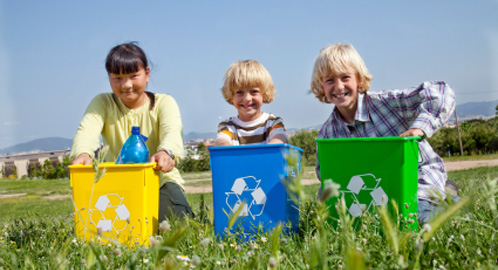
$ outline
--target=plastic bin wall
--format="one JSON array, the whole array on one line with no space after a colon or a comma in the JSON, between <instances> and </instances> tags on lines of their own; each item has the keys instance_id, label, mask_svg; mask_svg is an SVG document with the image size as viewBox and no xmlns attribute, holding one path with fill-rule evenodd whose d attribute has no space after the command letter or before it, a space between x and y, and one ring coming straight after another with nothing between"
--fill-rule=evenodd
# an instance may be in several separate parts
<instances>
[{"instance_id":1,"label":"plastic bin wall","mask_svg":"<svg viewBox=\"0 0 498 270\"><path fill-rule=\"evenodd\" d=\"M108 162L101 164L100 168L106 168L105 174L96 184L94 177L95 173L91 165L70 165L70 180L73 194L75 217L75 232L80 239L89 240L97 238L104 243L115 241L131 246L149 244L149 236L157 234L158 224L159 182L159 175L153 168L156 163L118 165ZM98 236L98 227L101 232Z\"/></svg>"},{"instance_id":2,"label":"plastic bin wall","mask_svg":"<svg viewBox=\"0 0 498 270\"><path fill-rule=\"evenodd\" d=\"M229 221L229 215L233 215L239 207L243 207L235 224L232 228L232 231L240 225L245 232L250 234L257 231L259 226L265 231L271 230L280 223L291 226L286 231L298 231L299 207L292 201L283 182L287 174L288 164L286 160L286 153L293 153L300 159L302 150L294 146L286 144L267 144L261 145L224 146L209 148L210 154L212 174L214 215L214 227L217 235L226 235ZM295 175L295 170L289 173Z\"/></svg>"},{"instance_id":3,"label":"plastic bin wall","mask_svg":"<svg viewBox=\"0 0 498 270\"><path fill-rule=\"evenodd\" d=\"M340 190L340 197L344 196L348 212L353 216L357 217L361 216L363 211L372 211L375 207L383 204L387 205L392 216L395 212L391 204L391 199L396 202L403 224L416 231L418 225L417 221L418 205L417 197L418 177L418 166L419 152L417 140L420 137L383 137L379 138L317 139L318 151L318 159L320 163L320 174L323 189L325 181L329 179L341 185ZM335 207L338 197L333 197L326 201L333 221L339 216Z\"/></svg>"}]
</instances>

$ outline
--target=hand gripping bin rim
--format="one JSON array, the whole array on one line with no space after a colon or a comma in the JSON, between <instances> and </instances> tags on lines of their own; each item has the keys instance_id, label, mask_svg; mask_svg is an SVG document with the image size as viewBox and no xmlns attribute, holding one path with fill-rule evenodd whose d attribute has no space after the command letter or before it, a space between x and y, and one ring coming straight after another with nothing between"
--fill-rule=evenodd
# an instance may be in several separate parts
<instances>
[{"instance_id":1,"label":"hand gripping bin rim","mask_svg":"<svg viewBox=\"0 0 498 270\"><path fill-rule=\"evenodd\" d=\"M215 233L219 236L225 235L228 227L228 218L225 212L229 214L240 205L240 201L246 201L246 205L232 230L241 225L249 239L251 234L260 223L265 231L272 228L280 222L284 223L291 222L291 231L297 231L298 220L299 216L298 206L291 201L286 188L282 181L282 176L286 175L287 162L284 157L283 152L294 151L298 154L298 165L300 170L300 157L303 149L287 144L256 144L252 145L208 147L211 154L211 166L212 172L214 221Z\"/></svg>"},{"instance_id":2,"label":"hand gripping bin rim","mask_svg":"<svg viewBox=\"0 0 498 270\"><path fill-rule=\"evenodd\" d=\"M394 218L394 210L391 204L391 198L396 201L399 213L403 215L402 220L406 220L406 226L415 231L418 227L417 215L418 211L418 201L417 197L419 152L418 143L421 137L368 137L362 138L317 139L317 155L320 163L321 185L323 189L326 180L330 179L340 185L340 196L344 196L349 213L354 216L360 216L363 209L371 211L380 199L374 197L383 195L383 203L387 204L390 214ZM338 215L334 206L338 198L334 197L327 200L331 217L330 221L333 225ZM350 186L355 190L347 190ZM357 189L356 185L360 185L360 190ZM358 180L360 183L350 183Z\"/></svg>"},{"instance_id":3,"label":"hand gripping bin rim","mask_svg":"<svg viewBox=\"0 0 498 270\"><path fill-rule=\"evenodd\" d=\"M75 232L78 238L87 241L98 237L97 232L97 224L104 224L102 235L99 239L103 242L116 241L130 246L141 245L149 245L149 236L157 234L158 224L159 186L159 172L154 170L156 163L138 164L115 164L111 162L104 162L98 167L107 169L104 175L94 186L94 171L92 165L70 165L70 182L73 194L75 217Z\"/></svg>"}]
</instances>

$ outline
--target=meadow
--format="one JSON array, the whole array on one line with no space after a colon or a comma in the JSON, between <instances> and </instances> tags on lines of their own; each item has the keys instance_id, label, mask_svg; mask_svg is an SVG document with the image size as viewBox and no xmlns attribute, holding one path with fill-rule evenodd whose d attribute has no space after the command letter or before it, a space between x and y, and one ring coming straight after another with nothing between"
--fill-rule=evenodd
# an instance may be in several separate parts
<instances>
[{"instance_id":1,"label":"meadow","mask_svg":"<svg viewBox=\"0 0 498 270\"><path fill-rule=\"evenodd\" d=\"M324 204L315 198L318 185L296 186L301 195L300 204L299 232L295 234L281 233L285 228L279 227L268 233L258 232L251 241L242 241L237 231L219 239L214 235L213 221L212 194L186 194L196 215L196 219L174 220L161 224L159 234L151 241L151 247L127 247L115 242L103 245L98 241L86 242L79 241L74 232L74 219L71 199L67 195L71 194L68 180L0 180L0 195L26 193L23 197L0 199L0 269L230 269L459 269L498 269L498 167L483 167L469 170L449 172L449 177L459 184L461 201L443 203L445 210L430 223L415 231L405 230L399 225L402 217L390 217L384 206L371 214L365 214L361 220L352 220L341 205L336 206L341 213L337 227L327 225L328 213ZM210 178L210 172L184 175L188 184L199 185L198 179ZM312 174L313 168L306 167L303 175Z\"/></svg>"}]
</instances>

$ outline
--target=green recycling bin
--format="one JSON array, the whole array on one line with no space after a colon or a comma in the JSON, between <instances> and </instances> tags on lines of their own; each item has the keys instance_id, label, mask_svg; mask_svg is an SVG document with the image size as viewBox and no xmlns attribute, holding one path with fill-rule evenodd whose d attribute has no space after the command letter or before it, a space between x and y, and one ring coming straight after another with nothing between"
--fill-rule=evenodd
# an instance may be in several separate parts
<instances>
[{"instance_id":1,"label":"green recycling bin","mask_svg":"<svg viewBox=\"0 0 498 270\"><path fill-rule=\"evenodd\" d=\"M317 139L318 158L320 165L321 184L323 189L325 182L329 179L336 183L340 184L340 196L344 197L348 213L355 217L360 217L365 211L371 211L382 204L387 205L392 216L395 212L391 204L391 200L395 200L403 225L415 231L418 227L417 217L418 209L417 191L418 183L418 166L419 154L418 141L421 137L374 137L372 138L350 138L328 139ZM326 204L329 208L332 221L337 220L338 216L335 206L338 198L334 197L327 199Z\"/></svg>"}]
</instances>

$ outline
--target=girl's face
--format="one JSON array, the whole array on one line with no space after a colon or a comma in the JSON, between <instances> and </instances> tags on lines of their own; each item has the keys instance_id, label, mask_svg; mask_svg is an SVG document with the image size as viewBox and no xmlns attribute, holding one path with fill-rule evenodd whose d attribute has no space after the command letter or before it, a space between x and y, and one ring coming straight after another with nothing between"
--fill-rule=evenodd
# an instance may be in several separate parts
<instances>
[{"instance_id":1,"label":"girl's face","mask_svg":"<svg viewBox=\"0 0 498 270\"><path fill-rule=\"evenodd\" d=\"M145 104L147 100L147 96L145 93L146 87L149 80L149 74L150 70L148 66L146 69L140 68L136 73L119 74L109 73L110 85L113 91L121 100L127 107L131 109L135 109L140 107Z\"/></svg>"},{"instance_id":2,"label":"girl's face","mask_svg":"<svg viewBox=\"0 0 498 270\"><path fill-rule=\"evenodd\" d=\"M260 91L260 87L243 87L237 90L236 90L233 96L232 101L233 106L238 110L238 118L243 121L247 122L255 120L259 118L262 114L262 109L263 97Z\"/></svg>"}]
</instances>

